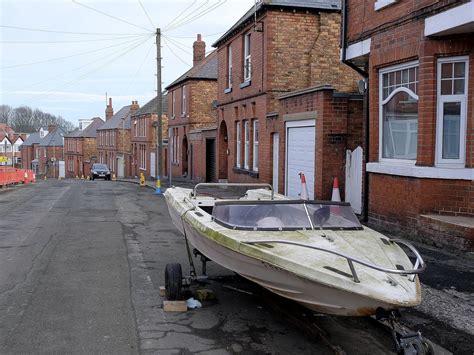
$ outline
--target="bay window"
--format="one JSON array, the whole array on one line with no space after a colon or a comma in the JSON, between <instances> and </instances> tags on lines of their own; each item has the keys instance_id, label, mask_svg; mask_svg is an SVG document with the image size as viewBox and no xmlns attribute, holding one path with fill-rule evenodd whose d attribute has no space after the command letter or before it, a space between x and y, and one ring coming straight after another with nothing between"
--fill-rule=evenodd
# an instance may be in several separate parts
<instances>
[{"instance_id":1,"label":"bay window","mask_svg":"<svg viewBox=\"0 0 474 355\"><path fill-rule=\"evenodd\" d=\"M244 36L244 56L243 60L244 66L244 81L250 81L251 79L251 37L250 33L249 33Z\"/></svg>"}]
</instances>

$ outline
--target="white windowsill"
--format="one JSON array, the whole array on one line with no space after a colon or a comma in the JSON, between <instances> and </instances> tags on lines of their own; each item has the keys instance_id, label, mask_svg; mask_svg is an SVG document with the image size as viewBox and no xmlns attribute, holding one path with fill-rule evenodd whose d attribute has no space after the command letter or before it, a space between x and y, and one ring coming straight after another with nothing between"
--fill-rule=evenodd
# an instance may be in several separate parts
<instances>
[{"instance_id":1,"label":"white windowsill","mask_svg":"<svg viewBox=\"0 0 474 355\"><path fill-rule=\"evenodd\" d=\"M419 166L403 164L383 163L375 162L366 164L366 168L367 172L384 174L402 176L420 178L442 179L455 180L474 180L474 169L466 168L452 168L430 167Z\"/></svg>"}]
</instances>

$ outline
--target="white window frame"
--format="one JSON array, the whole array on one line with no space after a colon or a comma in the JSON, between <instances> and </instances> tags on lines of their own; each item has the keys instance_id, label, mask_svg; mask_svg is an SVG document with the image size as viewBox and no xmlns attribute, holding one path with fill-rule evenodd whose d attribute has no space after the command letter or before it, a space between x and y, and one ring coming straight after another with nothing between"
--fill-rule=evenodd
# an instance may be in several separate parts
<instances>
[{"instance_id":1,"label":"white window frame","mask_svg":"<svg viewBox=\"0 0 474 355\"><path fill-rule=\"evenodd\" d=\"M469 68L469 56L458 56L454 57L439 58L437 64L437 112L435 164L438 167L465 168L466 148L467 122L467 107ZM460 130L460 146L459 159L445 159L442 157L443 127L443 109L444 103L450 103L452 102L457 103L458 101L461 105ZM454 63L457 62L465 62L464 93L463 95L441 95L441 66L445 63Z\"/></svg>"},{"instance_id":2,"label":"white window frame","mask_svg":"<svg viewBox=\"0 0 474 355\"><path fill-rule=\"evenodd\" d=\"M239 121L240 122L236 122L236 160L235 165L237 168L241 168L241 122Z\"/></svg>"},{"instance_id":3,"label":"white window frame","mask_svg":"<svg viewBox=\"0 0 474 355\"><path fill-rule=\"evenodd\" d=\"M228 89L232 88L232 49L231 45L228 45L227 50L227 59L228 63L227 74L227 87Z\"/></svg>"},{"instance_id":4,"label":"white window frame","mask_svg":"<svg viewBox=\"0 0 474 355\"><path fill-rule=\"evenodd\" d=\"M182 117L185 117L187 112L186 109L187 104L186 89L186 85L183 85L182 88L182 106L181 104Z\"/></svg>"},{"instance_id":5,"label":"white window frame","mask_svg":"<svg viewBox=\"0 0 474 355\"><path fill-rule=\"evenodd\" d=\"M250 138L249 125L249 121L247 120L245 121L244 122L244 169L249 169L249 164L250 146Z\"/></svg>"},{"instance_id":6,"label":"white window frame","mask_svg":"<svg viewBox=\"0 0 474 355\"><path fill-rule=\"evenodd\" d=\"M258 139L259 131L258 133L259 127L258 120L254 120L253 123L253 171L254 171L258 172L259 158L259 143Z\"/></svg>"},{"instance_id":7,"label":"white window frame","mask_svg":"<svg viewBox=\"0 0 474 355\"><path fill-rule=\"evenodd\" d=\"M175 91L177 90L173 90L171 93L172 100L171 111L172 109L171 115L171 119L175 119L175 115L176 111L175 108L176 102L176 98Z\"/></svg>"},{"instance_id":8,"label":"white window frame","mask_svg":"<svg viewBox=\"0 0 474 355\"><path fill-rule=\"evenodd\" d=\"M248 33L244 35L244 56L243 60L244 70L244 82L247 82L251 80L252 69L251 64L251 35L252 34Z\"/></svg>"},{"instance_id":9,"label":"white window frame","mask_svg":"<svg viewBox=\"0 0 474 355\"><path fill-rule=\"evenodd\" d=\"M384 68L379 71L379 162L398 164L405 165L415 165L418 158L411 160L407 159L385 158L383 156L383 107L393 96L402 91L405 92L419 100L419 97L409 89L404 87L400 87L391 92L387 98L383 101L383 75L392 72L410 68L413 67L419 67L419 61L413 61L409 62ZM418 147L418 134L417 136L417 149ZM418 124L419 122L419 115L418 117ZM418 84L419 86L419 79Z\"/></svg>"}]
</instances>

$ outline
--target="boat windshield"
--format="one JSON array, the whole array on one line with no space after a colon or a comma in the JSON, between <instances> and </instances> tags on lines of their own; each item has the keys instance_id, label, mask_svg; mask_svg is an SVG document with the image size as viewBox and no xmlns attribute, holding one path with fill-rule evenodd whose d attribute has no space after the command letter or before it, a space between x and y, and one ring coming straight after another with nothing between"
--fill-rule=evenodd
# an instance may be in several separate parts
<instances>
[{"instance_id":1,"label":"boat windshield","mask_svg":"<svg viewBox=\"0 0 474 355\"><path fill-rule=\"evenodd\" d=\"M223 201L216 202L213 211L213 219L220 224L233 229L252 230L284 230L315 229L346 230L363 229L349 204L343 203L308 201L274 201L250 201L240 202Z\"/></svg>"}]
</instances>

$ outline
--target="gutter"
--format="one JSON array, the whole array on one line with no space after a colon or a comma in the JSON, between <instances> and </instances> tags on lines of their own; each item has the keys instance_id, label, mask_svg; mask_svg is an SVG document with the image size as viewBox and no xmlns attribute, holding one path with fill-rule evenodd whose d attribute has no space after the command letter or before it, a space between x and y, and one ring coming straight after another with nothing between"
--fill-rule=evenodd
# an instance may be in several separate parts
<instances>
[{"instance_id":1,"label":"gutter","mask_svg":"<svg viewBox=\"0 0 474 355\"><path fill-rule=\"evenodd\" d=\"M347 36L347 0L342 0L342 39L341 43L342 49L342 56L341 61L346 65L360 74L367 83L369 78L369 73L363 70L350 61L346 60ZM365 164L369 163L369 128L370 124L369 115L369 87L368 84L364 96L365 114L366 120L365 124L364 137L365 152L364 156ZM363 206L363 221L366 222L368 221L369 188L369 174L365 166L364 173L364 183Z\"/></svg>"}]
</instances>

